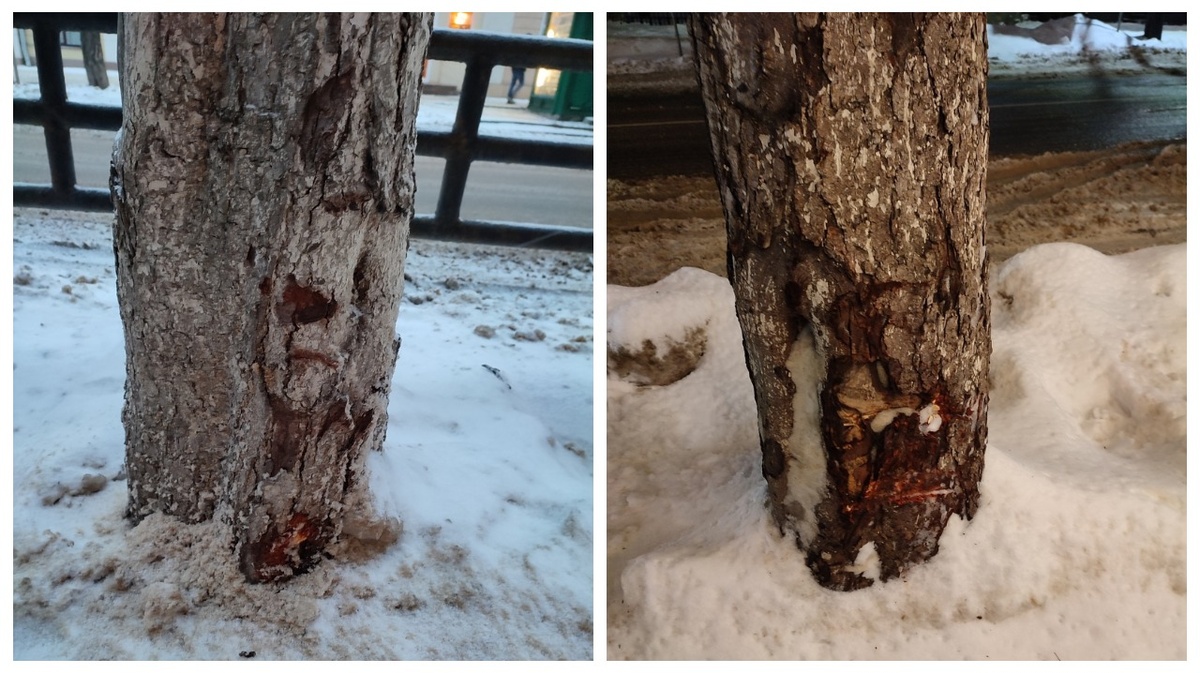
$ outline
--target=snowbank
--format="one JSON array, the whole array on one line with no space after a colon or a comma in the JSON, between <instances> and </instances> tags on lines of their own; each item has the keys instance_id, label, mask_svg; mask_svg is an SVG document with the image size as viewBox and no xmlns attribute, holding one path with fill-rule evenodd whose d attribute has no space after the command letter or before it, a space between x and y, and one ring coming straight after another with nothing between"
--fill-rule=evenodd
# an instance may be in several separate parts
<instances>
[{"instance_id":1,"label":"snowbank","mask_svg":"<svg viewBox=\"0 0 1200 673\"><path fill-rule=\"evenodd\" d=\"M988 51L991 77L1059 76L1098 69L1109 73L1147 71L1169 69L1186 70L1186 31L1179 27L1165 27L1162 39L1141 40L1144 29L1140 24L1124 24L1119 31L1115 26L1077 14L1040 24L1024 23L1014 26L988 25Z\"/></svg>"},{"instance_id":2,"label":"snowbank","mask_svg":"<svg viewBox=\"0 0 1200 673\"><path fill-rule=\"evenodd\" d=\"M1110 258L1083 246L1065 243L1034 247L999 268L993 288L994 349L989 443L980 510L970 523L952 517L936 558L895 581L848 594L827 591L814 582L793 542L780 537L767 516L753 400L728 284L707 272L687 268L644 288L609 287L609 311L620 327L610 333L609 354L701 327L699 354L687 375L664 385L643 385L625 373L610 371L608 389L609 658L617 659L1180 659L1186 656L1186 358L1185 245L1164 246Z\"/></svg>"}]
</instances>

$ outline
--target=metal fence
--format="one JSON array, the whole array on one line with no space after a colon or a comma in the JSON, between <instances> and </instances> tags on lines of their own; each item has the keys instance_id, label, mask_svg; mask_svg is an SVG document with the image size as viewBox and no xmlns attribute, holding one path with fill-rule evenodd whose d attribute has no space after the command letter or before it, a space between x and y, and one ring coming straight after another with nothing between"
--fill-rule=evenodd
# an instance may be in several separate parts
<instances>
[{"instance_id":1,"label":"metal fence","mask_svg":"<svg viewBox=\"0 0 1200 673\"><path fill-rule=\"evenodd\" d=\"M455 121L450 132L428 131L418 133L416 154L445 158L445 166L435 214L418 214L412 219L412 235L419 238L485 244L591 252L593 248L593 230L576 227L462 219L461 208L471 163L476 160L590 170L593 166L593 144L478 135L492 67L505 66L592 71L592 41L495 34L472 31L433 30L427 58L466 64ZM14 123L43 126L51 177L51 185L14 183L13 205L89 211L112 211L109 190L77 186L70 132L73 128L117 131L123 123L120 107L88 105L67 101L59 31L117 32L118 14L82 14L14 13L14 28L33 30L40 92L40 100L14 99Z\"/></svg>"},{"instance_id":2,"label":"metal fence","mask_svg":"<svg viewBox=\"0 0 1200 673\"><path fill-rule=\"evenodd\" d=\"M689 13L659 13L641 12L639 13L608 13L605 18L609 21L623 23L636 23L652 25L676 25L686 23Z\"/></svg>"}]
</instances>

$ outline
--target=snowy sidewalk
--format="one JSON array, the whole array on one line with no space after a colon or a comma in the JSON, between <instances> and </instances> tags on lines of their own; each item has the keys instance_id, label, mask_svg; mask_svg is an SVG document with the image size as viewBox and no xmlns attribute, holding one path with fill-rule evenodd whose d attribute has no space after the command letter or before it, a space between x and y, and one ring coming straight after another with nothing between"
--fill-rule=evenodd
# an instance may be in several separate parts
<instances>
[{"instance_id":1,"label":"snowy sidewalk","mask_svg":"<svg viewBox=\"0 0 1200 673\"><path fill-rule=\"evenodd\" d=\"M488 97L481 116L480 135L542 139L549 139L561 142L593 144L593 127L591 121L562 121L541 115L529 109L527 100L520 100L510 106L503 97ZM418 131L429 130L449 131L453 124L459 100L457 95L435 95L425 94L421 97L418 115Z\"/></svg>"},{"instance_id":2,"label":"snowy sidewalk","mask_svg":"<svg viewBox=\"0 0 1200 673\"><path fill-rule=\"evenodd\" d=\"M528 100L519 100L515 105L508 105L503 97L491 97L486 100L481 119L480 135L554 140L560 142L593 144L593 126L591 121L562 121L541 115L528 108ZM81 68L63 68L70 101L95 105L121 106L118 72L108 71L110 86L104 90L88 86L85 71ZM459 100L457 95L441 95L423 94L420 100L417 123L419 131L449 131L453 125ZM15 98L39 98L37 69L29 66L16 66Z\"/></svg>"}]
</instances>

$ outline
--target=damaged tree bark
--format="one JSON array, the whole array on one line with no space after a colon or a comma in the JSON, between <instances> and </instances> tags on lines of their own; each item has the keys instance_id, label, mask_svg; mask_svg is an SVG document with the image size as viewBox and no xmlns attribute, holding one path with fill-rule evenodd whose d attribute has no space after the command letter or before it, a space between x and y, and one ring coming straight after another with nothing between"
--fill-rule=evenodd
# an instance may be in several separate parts
<instances>
[{"instance_id":1,"label":"damaged tree bark","mask_svg":"<svg viewBox=\"0 0 1200 673\"><path fill-rule=\"evenodd\" d=\"M729 239L729 271L759 412L760 436L772 516L781 529L794 535L819 583L833 589L852 590L895 577L936 554L941 533L952 513L969 519L977 510L985 447L990 333L984 245L984 207L988 138L986 34L983 15L735 14L693 16L691 27Z\"/></svg>"},{"instance_id":2,"label":"damaged tree bark","mask_svg":"<svg viewBox=\"0 0 1200 673\"><path fill-rule=\"evenodd\" d=\"M364 452L381 447L386 425L386 405L399 342L395 330L414 193L413 167L418 90L431 26L430 15L152 14L123 17L120 38L124 120L113 158L113 188L118 297L126 334L127 378L124 414L130 519L162 512L192 523L218 517L230 525L237 559L249 581L270 581L305 571L316 563L362 502Z\"/></svg>"}]
</instances>

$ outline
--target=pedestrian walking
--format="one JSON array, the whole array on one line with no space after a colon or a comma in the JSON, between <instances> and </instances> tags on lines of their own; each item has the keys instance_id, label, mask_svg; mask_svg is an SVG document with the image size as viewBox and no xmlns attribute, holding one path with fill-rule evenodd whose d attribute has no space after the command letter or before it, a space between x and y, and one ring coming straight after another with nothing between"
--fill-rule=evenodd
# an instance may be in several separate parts
<instances>
[{"instance_id":1,"label":"pedestrian walking","mask_svg":"<svg viewBox=\"0 0 1200 673\"><path fill-rule=\"evenodd\" d=\"M511 83L508 91L507 104L514 104L514 95L524 86L525 71L525 67L511 67Z\"/></svg>"}]
</instances>

